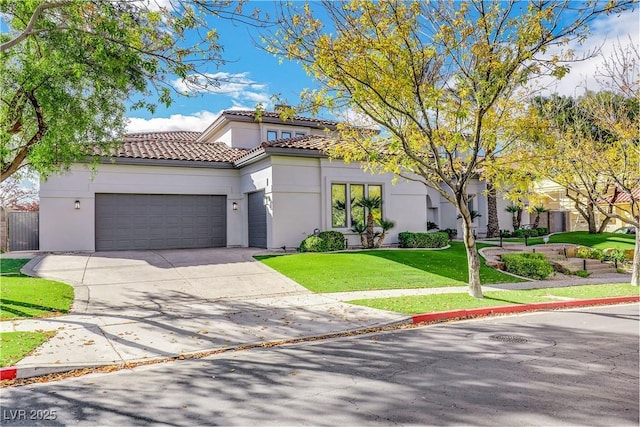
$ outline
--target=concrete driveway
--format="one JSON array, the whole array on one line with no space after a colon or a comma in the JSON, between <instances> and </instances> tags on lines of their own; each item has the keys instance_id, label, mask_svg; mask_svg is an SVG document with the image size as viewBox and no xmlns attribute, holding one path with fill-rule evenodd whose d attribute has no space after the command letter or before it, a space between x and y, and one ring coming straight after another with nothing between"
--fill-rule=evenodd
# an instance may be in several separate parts
<instances>
[{"instance_id":1,"label":"concrete driveway","mask_svg":"<svg viewBox=\"0 0 640 427\"><path fill-rule=\"evenodd\" d=\"M252 258L257 251L250 249L199 249L185 250L119 252L101 252L89 254L58 254L35 257L26 267L32 275L58 280L72 285L76 289L72 314L50 319L0 322L0 331L55 330L58 334L33 354L16 364L24 368L44 369L102 365L170 356L260 342L326 334L391 323L407 316L342 303L333 298L315 294Z\"/></svg>"}]
</instances>

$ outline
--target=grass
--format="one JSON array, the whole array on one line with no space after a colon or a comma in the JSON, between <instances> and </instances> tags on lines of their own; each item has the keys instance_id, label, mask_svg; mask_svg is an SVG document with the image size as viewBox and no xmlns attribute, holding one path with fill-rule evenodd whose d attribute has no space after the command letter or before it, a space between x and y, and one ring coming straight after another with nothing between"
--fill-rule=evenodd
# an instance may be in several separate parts
<instances>
[{"instance_id":1,"label":"grass","mask_svg":"<svg viewBox=\"0 0 640 427\"><path fill-rule=\"evenodd\" d=\"M635 236L619 233L612 233L590 234L585 231L576 231L574 232L557 233L550 236L549 243L568 243L602 249L610 248L625 249L633 249L635 245ZM529 245L544 244L542 237L533 237L528 239ZM503 240L511 242L519 242L524 243L524 238L519 239L513 238Z\"/></svg>"},{"instance_id":2,"label":"grass","mask_svg":"<svg viewBox=\"0 0 640 427\"><path fill-rule=\"evenodd\" d=\"M0 339L2 350L0 354L0 367L11 366L29 354L35 349L46 341L56 333L54 332L5 332L0 334Z\"/></svg>"},{"instance_id":3,"label":"grass","mask_svg":"<svg viewBox=\"0 0 640 427\"><path fill-rule=\"evenodd\" d=\"M68 313L73 300L73 288L69 285L51 280L27 277L3 277L0 287L0 320L39 317L49 317Z\"/></svg>"},{"instance_id":4,"label":"grass","mask_svg":"<svg viewBox=\"0 0 640 427\"><path fill-rule=\"evenodd\" d=\"M0 274L4 276L9 275L21 275L20 270L24 265L30 261L30 259L12 259L0 258Z\"/></svg>"},{"instance_id":5,"label":"grass","mask_svg":"<svg viewBox=\"0 0 640 427\"><path fill-rule=\"evenodd\" d=\"M451 248L443 250L382 250L332 253L308 253L289 255L255 257L259 260L314 292L335 292L407 288L426 288L452 286L467 286L468 279L466 253L463 243L452 241ZM485 266L483 259L480 274L482 283L488 284L495 283L515 282L520 280Z\"/></svg>"},{"instance_id":6,"label":"grass","mask_svg":"<svg viewBox=\"0 0 640 427\"><path fill-rule=\"evenodd\" d=\"M638 295L640 291L638 287L627 284L610 284L608 285L591 285L555 288L523 290L485 292L483 299L474 298L465 293L445 294L388 298L368 299L349 301L350 303L384 310L410 314L417 314L453 310L540 302L557 301L565 298L578 299L583 299L632 295Z\"/></svg>"}]
</instances>

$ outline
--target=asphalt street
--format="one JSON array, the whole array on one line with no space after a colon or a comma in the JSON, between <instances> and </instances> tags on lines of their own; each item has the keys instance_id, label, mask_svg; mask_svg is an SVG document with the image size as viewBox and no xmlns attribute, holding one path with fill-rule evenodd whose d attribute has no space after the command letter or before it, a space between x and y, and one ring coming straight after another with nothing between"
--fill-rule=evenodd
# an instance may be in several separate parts
<instances>
[{"instance_id":1,"label":"asphalt street","mask_svg":"<svg viewBox=\"0 0 640 427\"><path fill-rule=\"evenodd\" d=\"M0 391L2 402L2 425L382 425L576 425L637 426L639 422L639 304L529 314L445 324L266 349L230 353L206 359L182 361L107 374L95 374L48 383L6 388Z\"/></svg>"}]
</instances>

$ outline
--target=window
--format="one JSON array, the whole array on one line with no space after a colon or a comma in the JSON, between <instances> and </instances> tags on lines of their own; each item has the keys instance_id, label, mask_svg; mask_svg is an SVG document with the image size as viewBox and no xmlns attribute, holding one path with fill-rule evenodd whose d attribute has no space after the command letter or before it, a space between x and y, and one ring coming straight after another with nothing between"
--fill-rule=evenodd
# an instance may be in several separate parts
<instances>
[{"instance_id":1,"label":"window","mask_svg":"<svg viewBox=\"0 0 640 427\"><path fill-rule=\"evenodd\" d=\"M277 135L277 131L270 130L268 131L267 132L267 141L270 141L278 139Z\"/></svg>"},{"instance_id":2,"label":"window","mask_svg":"<svg viewBox=\"0 0 640 427\"><path fill-rule=\"evenodd\" d=\"M331 190L332 216L331 220L333 228L345 228L354 226L358 222L366 223L366 217L367 213L364 208L356 205L357 202L364 197L382 197L382 185L354 184L332 184ZM382 209L378 208L371 211L374 218L374 224L379 224L382 217Z\"/></svg>"},{"instance_id":3,"label":"window","mask_svg":"<svg viewBox=\"0 0 640 427\"><path fill-rule=\"evenodd\" d=\"M281 132L281 138L291 138L291 132L286 131L282 131L284 132Z\"/></svg>"},{"instance_id":4,"label":"window","mask_svg":"<svg viewBox=\"0 0 640 427\"><path fill-rule=\"evenodd\" d=\"M297 137L302 137L306 135L304 132L296 132L295 135Z\"/></svg>"}]
</instances>

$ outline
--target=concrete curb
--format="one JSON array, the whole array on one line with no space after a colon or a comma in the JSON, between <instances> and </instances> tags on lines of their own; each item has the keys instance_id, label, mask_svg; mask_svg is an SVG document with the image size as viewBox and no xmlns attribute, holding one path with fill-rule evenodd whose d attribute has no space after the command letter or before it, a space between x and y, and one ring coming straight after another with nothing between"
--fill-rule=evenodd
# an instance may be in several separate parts
<instances>
[{"instance_id":1,"label":"concrete curb","mask_svg":"<svg viewBox=\"0 0 640 427\"><path fill-rule=\"evenodd\" d=\"M633 295L631 296L611 297L553 302L548 302L514 305L487 307L472 309L464 309L422 314L412 316L413 323L420 323L442 321L463 319L488 316L499 314L507 314L527 312L554 309L594 306L601 305L625 303L640 302L640 295Z\"/></svg>"},{"instance_id":2,"label":"concrete curb","mask_svg":"<svg viewBox=\"0 0 640 427\"><path fill-rule=\"evenodd\" d=\"M398 321L385 324L372 325L371 327L330 333L319 336L300 337L243 344L223 349L200 350L195 352L161 358L155 358L136 361L131 360L123 363L90 363L82 365L30 366L15 366L0 368L0 380L9 380L22 379L78 370L99 368L143 365L175 360L190 359L197 355L206 355L245 349L301 342L314 338L323 339L330 339L344 334L355 333L373 333L378 327L382 330L390 327L431 322L443 322L449 320L460 320L469 318L484 317L500 314L509 314L544 310L626 303L640 302L640 295L564 301L538 303L457 310L416 315L410 317L405 321Z\"/></svg>"}]
</instances>

